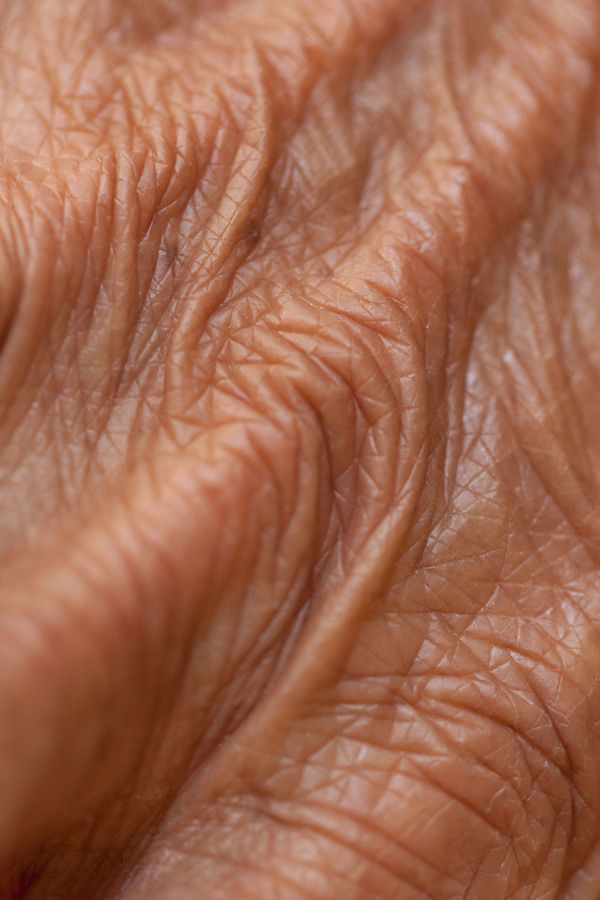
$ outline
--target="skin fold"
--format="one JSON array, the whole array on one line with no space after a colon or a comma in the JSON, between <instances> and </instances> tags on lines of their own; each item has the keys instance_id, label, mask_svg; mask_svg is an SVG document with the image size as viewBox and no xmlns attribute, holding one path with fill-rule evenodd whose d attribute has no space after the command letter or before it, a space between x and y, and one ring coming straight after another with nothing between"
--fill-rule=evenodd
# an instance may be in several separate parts
<instances>
[{"instance_id":1,"label":"skin fold","mask_svg":"<svg viewBox=\"0 0 600 900\"><path fill-rule=\"evenodd\" d=\"M600 886L600 3L590 0L0 0L0 898L59 900L597 900Z\"/></svg>"}]
</instances>

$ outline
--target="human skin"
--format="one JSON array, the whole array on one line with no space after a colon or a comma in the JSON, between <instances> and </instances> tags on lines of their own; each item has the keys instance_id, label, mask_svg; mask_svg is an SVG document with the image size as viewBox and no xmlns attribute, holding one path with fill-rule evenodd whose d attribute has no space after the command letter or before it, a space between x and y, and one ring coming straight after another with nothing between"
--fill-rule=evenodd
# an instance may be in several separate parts
<instances>
[{"instance_id":1,"label":"human skin","mask_svg":"<svg viewBox=\"0 0 600 900\"><path fill-rule=\"evenodd\" d=\"M583 0L0 0L0 35L0 897L59 900L446 900L595 900L600 894L600 88L600 3Z\"/></svg>"}]
</instances>

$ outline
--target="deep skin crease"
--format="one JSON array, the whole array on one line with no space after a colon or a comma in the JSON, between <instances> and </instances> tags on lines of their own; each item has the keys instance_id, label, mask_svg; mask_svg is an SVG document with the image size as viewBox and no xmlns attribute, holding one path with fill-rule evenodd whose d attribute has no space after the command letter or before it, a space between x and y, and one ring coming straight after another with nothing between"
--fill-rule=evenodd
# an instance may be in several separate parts
<instances>
[{"instance_id":1,"label":"deep skin crease","mask_svg":"<svg viewBox=\"0 0 600 900\"><path fill-rule=\"evenodd\" d=\"M596 900L600 891L600 4L593 0L0 0L0 899L9 900Z\"/></svg>"}]
</instances>

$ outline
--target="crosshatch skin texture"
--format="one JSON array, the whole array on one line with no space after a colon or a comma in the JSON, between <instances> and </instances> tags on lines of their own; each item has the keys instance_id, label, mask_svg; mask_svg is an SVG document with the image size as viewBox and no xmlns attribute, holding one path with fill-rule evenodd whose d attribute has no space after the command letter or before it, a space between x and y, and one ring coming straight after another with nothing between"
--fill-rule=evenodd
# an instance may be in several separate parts
<instances>
[{"instance_id":1,"label":"crosshatch skin texture","mask_svg":"<svg viewBox=\"0 0 600 900\"><path fill-rule=\"evenodd\" d=\"M0 899L13 900L598 900L600 886L600 3L588 0L0 0Z\"/></svg>"}]
</instances>

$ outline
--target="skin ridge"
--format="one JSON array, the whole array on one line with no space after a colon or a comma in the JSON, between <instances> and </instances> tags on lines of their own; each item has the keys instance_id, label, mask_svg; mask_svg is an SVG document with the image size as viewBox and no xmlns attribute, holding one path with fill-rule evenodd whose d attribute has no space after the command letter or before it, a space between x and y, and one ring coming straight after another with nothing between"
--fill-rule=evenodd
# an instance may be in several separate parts
<instances>
[{"instance_id":1,"label":"skin ridge","mask_svg":"<svg viewBox=\"0 0 600 900\"><path fill-rule=\"evenodd\" d=\"M379 436L400 435L397 446L380 453L381 470L397 470L393 492L382 474L365 473L361 495L369 507L366 515L348 514L341 502L323 554L323 537L305 552L319 559L319 576L311 581L300 565L308 586L288 614L291 621L299 610L307 610L272 684L241 717L225 715L224 733L236 732L198 777L196 757L181 803L190 791L201 810L236 772L243 791L258 793L265 763L260 753L248 753L245 746L277 745L278 736L302 711L309 697L345 666L356 625L398 576L394 562L410 549L412 558L402 563L409 570L420 549L412 530L431 494L431 468L443 471L443 458L423 416L433 394L442 395L449 352L446 339L450 321L457 314L470 321L469 282L500 233L509 233L524 216L531 197L564 163L562 146L576 142L571 133L550 139L566 108L584 106L589 83L585 72L570 95L557 97L555 115L549 119L545 97L527 108L496 157L490 150L499 135L492 130L461 155L463 135L456 119L420 160L421 168L403 183L390 165L391 212L375 219L358 252L348 254L319 284L325 303L321 310L293 284L290 288L275 282L266 286L264 308L251 325L254 341L249 349L241 338L247 323L220 345L221 356L230 354L220 370L218 389L198 394L197 409L186 410L184 383L196 377L198 340L223 310L223 297L234 293L261 244L269 209L272 131L267 100L250 113L241 139L240 166L232 165L242 184L224 195L223 231L217 228L213 241L218 277L198 304L188 302L211 277L201 265L177 276L191 281L190 290L181 289L183 313L171 345L174 359L167 381L176 399L169 444L189 450L190 467L213 460L215 446L227 447L233 461L222 476L225 482L253 469L246 459L264 454L264 470L277 486L276 448L290 452L284 438L295 417L310 435L306 440L322 481L305 488L327 507L331 496L345 474L351 401L364 408L354 411L373 443L359 454L357 468L367 469ZM164 488L161 502L172 486L172 506L185 517L188 497L197 523L203 497L212 498L215 486L200 484L188 473ZM270 385L264 388L264 407L257 418L229 431L253 386L252 373L255 363L271 363ZM191 569L182 548L177 548L172 570L187 572L181 591L172 591L170 608L193 606L194 590L208 578L201 564ZM344 330L356 349L356 371L348 373L339 363L339 346L327 335ZM220 587L234 583L219 571L196 607L199 620L217 605ZM222 548L223 570L236 552L236 539L205 551L205 569ZM150 544L177 543L180 535L152 522ZM311 315L321 325L321 340L307 339L300 323ZM228 371L236 373L242 400L223 387ZM173 476L169 458L157 465L157 481ZM99 523L75 538L79 548L103 527ZM528 150L524 174L508 164ZM530 148L522 138L526 124L539 144ZM389 363L395 374L385 384L385 372L375 362ZM190 424L205 427L200 440L190 436ZM228 410L223 422L211 420L215 408ZM215 374L204 357L204 385ZM386 488L397 503L391 512L385 506ZM361 367L371 375L366 387L356 373ZM442 321L434 340L430 337L435 317ZM131 490L143 494L146 486L142 477ZM228 513L235 505L222 500L217 508ZM336 403L321 412L330 391ZM376 409L377 392L383 397L384 412ZM186 679L177 671L172 682L179 685ZM426 204L433 185L437 202ZM294 507L293 490L283 499ZM149 540L145 535L135 535L141 546ZM443 23L443 4L434 7ZM268 790L264 805L270 813L271 800ZM217 436L206 437L211 424ZM202 533L215 534L209 523ZM502 89L494 97L501 107ZM185 664L196 661L191 650Z\"/></svg>"},{"instance_id":2,"label":"skin ridge","mask_svg":"<svg viewBox=\"0 0 600 900\"><path fill-rule=\"evenodd\" d=\"M448 254L447 244L448 246L447 230L444 225L436 227L435 217L432 217L432 228L442 235L442 239L439 243L434 239L426 254L418 250L414 251L417 261L417 266L425 260L424 266L429 267L429 259L442 258L447 258ZM507 218L506 226L502 229L507 236L520 226L527 209L531 193L527 192L514 207L509 206L510 214ZM467 180L459 195L460 201L459 210L463 203L467 206L471 205L473 201L470 195L473 189L472 185L476 186L475 190L476 196L489 193L490 181L484 181L485 187L481 185L479 173L475 173L472 181ZM549 182L556 177L556 163L561 168L564 164L561 148L556 148L548 158L544 160L539 170L540 174L544 173ZM396 235L404 227L407 218L405 209L403 209L398 220L394 215L390 224L385 230L394 231ZM452 296L458 292L462 286L459 281L456 288L448 284L448 276L440 275L439 277L443 281L446 294ZM390 303L404 292L398 289L392 282L389 291ZM476 242L477 250L477 256L480 260L484 260L488 251L485 245L479 247ZM418 245L418 236L407 238L404 245L408 248ZM353 266L360 269L361 265L360 260L351 259L346 266L349 270ZM307 651L307 656L319 658L321 654L313 647ZM469 275L477 271L478 264L472 262L468 268ZM390 556L398 555L398 545L393 542ZM288 688L290 693L297 695L296 686ZM536 187L539 191L539 179L531 179L537 183ZM413 199L416 208L420 205L417 199ZM474 221L479 222L482 217L474 216ZM423 182L427 183L427 175L423 175ZM285 708L289 704L289 699L283 704ZM418 362L412 364L414 368L418 368ZM424 233L428 233L426 229L421 226ZM450 264L448 270L449 274L452 270ZM485 156L483 148L479 151ZM289 671L285 678L290 678ZM487 235L489 241L492 235ZM450 217L454 216L453 209ZM586 83L584 90L588 90ZM566 164L571 167L570 161ZM417 188L416 195L420 193ZM409 192L414 196L414 191ZM500 201L497 206L502 206ZM409 236L411 231L407 229ZM399 538L402 544L403 538ZM440 254L440 243L442 250ZM455 243L453 239L450 243Z\"/></svg>"}]
</instances>

